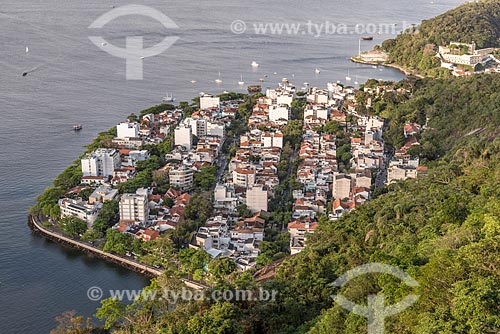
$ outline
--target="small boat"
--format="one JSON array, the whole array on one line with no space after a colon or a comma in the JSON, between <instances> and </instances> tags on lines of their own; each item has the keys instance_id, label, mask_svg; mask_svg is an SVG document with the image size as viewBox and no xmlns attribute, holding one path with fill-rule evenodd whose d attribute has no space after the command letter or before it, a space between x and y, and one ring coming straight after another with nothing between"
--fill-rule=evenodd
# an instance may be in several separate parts
<instances>
[{"instance_id":1,"label":"small boat","mask_svg":"<svg viewBox=\"0 0 500 334\"><path fill-rule=\"evenodd\" d=\"M23 77L27 76L28 72L23 72L22 75Z\"/></svg>"},{"instance_id":2,"label":"small boat","mask_svg":"<svg viewBox=\"0 0 500 334\"><path fill-rule=\"evenodd\" d=\"M256 61L252 61L251 66L254 67L258 67L259 65Z\"/></svg>"},{"instance_id":3,"label":"small boat","mask_svg":"<svg viewBox=\"0 0 500 334\"><path fill-rule=\"evenodd\" d=\"M309 87L309 83L308 82L304 82L303 85L307 87L308 85Z\"/></svg>"},{"instance_id":4,"label":"small boat","mask_svg":"<svg viewBox=\"0 0 500 334\"><path fill-rule=\"evenodd\" d=\"M377 69L378 67L375 65L372 66L373 69Z\"/></svg>"},{"instance_id":5,"label":"small boat","mask_svg":"<svg viewBox=\"0 0 500 334\"><path fill-rule=\"evenodd\" d=\"M168 94L167 92L166 97L165 95L162 99L162 102L169 102L167 103L173 102L175 101L175 97L174 99L173 94Z\"/></svg>"},{"instance_id":6,"label":"small boat","mask_svg":"<svg viewBox=\"0 0 500 334\"><path fill-rule=\"evenodd\" d=\"M360 83L357 81L355 81L354 84L357 85Z\"/></svg>"},{"instance_id":7,"label":"small boat","mask_svg":"<svg viewBox=\"0 0 500 334\"><path fill-rule=\"evenodd\" d=\"M346 77L344 78L348 81L351 81L353 79L350 77L349 70L348 68L348 73Z\"/></svg>"},{"instance_id":8,"label":"small boat","mask_svg":"<svg viewBox=\"0 0 500 334\"><path fill-rule=\"evenodd\" d=\"M141 60L145 58L146 57L142 56L140 58Z\"/></svg>"},{"instance_id":9,"label":"small boat","mask_svg":"<svg viewBox=\"0 0 500 334\"><path fill-rule=\"evenodd\" d=\"M369 41L373 40L373 36L371 35L367 36L362 36L361 39L365 41Z\"/></svg>"},{"instance_id":10,"label":"small boat","mask_svg":"<svg viewBox=\"0 0 500 334\"><path fill-rule=\"evenodd\" d=\"M264 78L259 78L260 83L261 82L264 82Z\"/></svg>"},{"instance_id":11,"label":"small boat","mask_svg":"<svg viewBox=\"0 0 500 334\"><path fill-rule=\"evenodd\" d=\"M238 81L238 85L243 86L245 82L243 81L242 76L241 74L240 77L240 81Z\"/></svg>"},{"instance_id":12,"label":"small boat","mask_svg":"<svg viewBox=\"0 0 500 334\"><path fill-rule=\"evenodd\" d=\"M102 42L101 45L101 46L105 46L108 44L106 42Z\"/></svg>"},{"instance_id":13,"label":"small boat","mask_svg":"<svg viewBox=\"0 0 500 334\"><path fill-rule=\"evenodd\" d=\"M286 78L282 78L281 82L282 80L282 83L289 83L289 80Z\"/></svg>"},{"instance_id":14,"label":"small boat","mask_svg":"<svg viewBox=\"0 0 500 334\"><path fill-rule=\"evenodd\" d=\"M29 51L29 47L26 46L25 51L27 54Z\"/></svg>"},{"instance_id":15,"label":"small boat","mask_svg":"<svg viewBox=\"0 0 500 334\"><path fill-rule=\"evenodd\" d=\"M190 82L193 84L197 82L196 80L191 80Z\"/></svg>"},{"instance_id":16,"label":"small boat","mask_svg":"<svg viewBox=\"0 0 500 334\"><path fill-rule=\"evenodd\" d=\"M77 124L73 126L73 130L76 131L80 131L82 129L82 125L81 124Z\"/></svg>"},{"instance_id":17,"label":"small boat","mask_svg":"<svg viewBox=\"0 0 500 334\"><path fill-rule=\"evenodd\" d=\"M274 76L275 75L279 74L277 72L273 72Z\"/></svg>"},{"instance_id":18,"label":"small boat","mask_svg":"<svg viewBox=\"0 0 500 334\"><path fill-rule=\"evenodd\" d=\"M316 74L320 74L321 72L321 70L317 68L316 67L315 72Z\"/></svg>"},{"instance_id":19,"label":"small boat","mask_svg":"<svg viewBox=\"0 0 500 334\"><path fill-rule=\"evenodd\" d=\"M220 78L220 71L219 74L218 79L215 79L215 82L218 84L222 83L222 80Z\"/></svg>"}]
</instances>

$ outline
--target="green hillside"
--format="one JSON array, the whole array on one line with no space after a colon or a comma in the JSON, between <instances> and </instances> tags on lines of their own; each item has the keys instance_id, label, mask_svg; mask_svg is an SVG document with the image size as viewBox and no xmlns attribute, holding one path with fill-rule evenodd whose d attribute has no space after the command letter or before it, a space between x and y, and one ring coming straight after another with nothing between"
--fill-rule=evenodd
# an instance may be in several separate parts
<instances>
[{"instance_id":1,"label":"green hillside","mask_svg":"<svg viewBox=\"0 0 500 334\"><path fill-rule=\"evenodd\" d=\"M446 70L438 68L440 63L438 59L433 57L438 45L446 45L451 41L455 41L467 43L475 42L479 48L500 46L500 0L485 0L484 1L467 3L432 19L423 21L421 25L414 31L410 30L399 35L394 39L384 41L381 48L389 53L389 62L398 64L408 69L415 70L422 74L433 76L443 76L447 74Z\"/></svg>"}]
</instances>

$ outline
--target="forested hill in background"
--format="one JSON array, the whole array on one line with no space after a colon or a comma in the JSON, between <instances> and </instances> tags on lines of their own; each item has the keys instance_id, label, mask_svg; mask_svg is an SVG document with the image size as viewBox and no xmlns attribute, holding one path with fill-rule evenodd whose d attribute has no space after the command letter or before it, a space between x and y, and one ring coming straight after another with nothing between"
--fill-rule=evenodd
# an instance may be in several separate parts
<instances>
[{"instance_id":1,"label":"forested hill in background","mask_svg":"<svg viewBox=\"0 0 500 334\"><path fill-rule=\"evenodd\" d=\"M470 43L474 41L479 48L500 47L500 0L485 0L484 1L467 3L460 6L432 19L424 20L417 29L400 34L394 39L385 40L382 44L382 50L389 52L389 62L400 65L410 70L414 70L422 74L434 76L447 75L448 71L439 68L440 62L434 56L439 45L447 45L451 41Z\"/></svg>"},{"instance_id":2,"label":"forested hill in background","mask_svg":"<svg viewBox=\"0 0 500 334\"><path fill-rule=\"evenodd\" d=\"M366 304L366 295L384 292L387 304L394 304L410 293L419 294L420 298L413 306L400 314L386 319L386 333L411 334L418 333L474 334L500 333L500 171L500 75L479 75L467 78L437 79L421 79L414 81L403 81L397 84L411 92L398 97L388 94L380 100L376 111L389 119L388 141L397 142L401 124L407 121L429 121L420 139L421 147L417 152L430 168L427 178L405 181L392 185L373 199L335 222L321 218L319 232L309 237L307 249L279 265L276 277L262 284L265 289L278 291L275 301L206 302L178 303L174 310L163 300L140 300L127 307L115 301L106 300L97 315L116 333L220 333L306 333L321 334L342 333L357 334L366 333L366 319L348 312L333 303L331 295L339 292L354 302ZM396 266L405 271L419 282L420 288L411 289L392 276L384 275L363 276L351 281L339 291L329 284L348 270L370 262L379 262ZM216 289L258 289L260 285L246 272L218 278ZM182 285L174 275L163 274L148 289L159 291L181 289Z\"/></svg>"}]
</instances>

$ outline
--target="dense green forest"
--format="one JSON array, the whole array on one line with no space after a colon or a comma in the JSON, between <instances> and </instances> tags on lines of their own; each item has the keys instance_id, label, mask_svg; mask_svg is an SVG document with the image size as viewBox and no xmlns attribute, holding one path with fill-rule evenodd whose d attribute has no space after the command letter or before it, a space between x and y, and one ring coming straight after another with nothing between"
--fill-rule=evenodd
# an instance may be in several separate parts
<instances>
[{"instance_id":1,"label":"dense green forest","mask_svg":"<svg viewBox=\"0 0 500 334\"><path fill-rule=\"evenodd\" d=\"M478 48L489 47L500 47L500 1L496 0L482 0L484 1L466 3L435 18L423 21L419 27L410 29L394 38L384 41L381 48L389 53L389 62L398 64L408 69L426 75L437 77L449 75L448 70L441 68L439 59L434 56L439 45L447 45L451 41L470 43L475 42Z\"/></svg>"},{"instance_id":2,"label":"dense green forest","mask_svg":"<svg viewBox=\"0 0 500 334\"><path fill-rule=\"evenodd\" d=\"M111 299L105 300L97 315L113 333L362 333L366 333L366 319L348 312L333 303L331 295L340 292L329 284L348 270L368 262L379 262L395 266L405 271L419 282L420 288L410 288L391 276L374 274L353 280L339 291L350 300L363 304L368 294L383 292L388 304L394 304L410 293L419 294L420 298L413 306L398 315L386 319L386 333L498 333L500 329L500 95L500 75L478 75L468 78L406 80L397 84L413 92L404 98L394 99L390 94L377 111L389 119L390 128L397 129L408 120L428 124L420 139L421 147L418 152L430 168L427 178L396 183L372 200L334 223L321 218L319 231L309 238L306 250L283 261L279 266L275 277L264 283L256 283L250 273L240 273L224 269L228 264L222 263L213 278L214 289L256 289L260 286L277 292L277 300L226 302L197 301L176 303L175 307L165 300L139 300L128 306ZM92 333L84 318L61 317L61 325L55 333ZM178 290L183 286L172 270L152 281L149 291ZM82 331L70 331L80 325Z\"/></svg>"}]
</instances>

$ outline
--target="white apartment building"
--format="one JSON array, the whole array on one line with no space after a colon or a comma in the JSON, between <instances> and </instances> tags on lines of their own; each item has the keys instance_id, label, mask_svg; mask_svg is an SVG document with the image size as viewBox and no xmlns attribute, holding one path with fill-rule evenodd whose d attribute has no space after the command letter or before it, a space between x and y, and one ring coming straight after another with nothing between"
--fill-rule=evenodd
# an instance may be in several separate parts
<instances>
[{"instance_id":1,"label":"white apartment building","mask_svg":"<svg viewBox=\"0 0 500 334\"><path fill-rule=\"evenodd\" d=\"M269 120L273 122L281 120L289 121L289 116L290 110L288 106L283 104L281 105L274 104L269 106Z\"/></svg>"},{"instance_id":2,"label":"white apartment building","mask_svg":"<svg viewBox=\"0 0 500 334\"><path fill-rule=\"evenodd\" d=\"M129 152L127 161L130 166L136 166L137 162L142 161L144 161L150 158L150 155L148 151L146 150L133 150Z\"/></svg>"},{"instance_id":3,"label":"white apartment building","mask_svg":"<svg viewBox=\"0 0 500 334\"><path fill-rule=\"evenodd\" d=\"M119 152L115 149L100 148L81 160L81 164L83 176L101 176L105 177L112 176L115 169L119 168L121 163L120 158Z\"/></svg>"},{"instance_id":4,"label":"white apartment building","mask_svg":"<svg viewBox=\"0 0 500 334\"><path fill-rule=\"evenodd\" d=\"M308 104L310 105L307 105L304 111L304 120L305 124L311 123L315 120L319 120L324 123L328 122L330 111L328 108L323 105L312 104Z\"/></svg>"},{"instance_id":5,"label":"white apartment building","mask_svg":"<svg viewBox=\"0 0 500 334\"><path fill-rule=\"evenodd\" d=\"M192 146L192 130L191 126L183 124L182 124L178 126L177 126L174 131L174 140L175 146L181 146L185 147L188 151L190 151Z\"/></svg>"},{"instance_id":6,"label":"white apartment building","mask_svg":"<svg viewBox=\"0 0 500 334\"><path fill-rule=\"evenodd\" d=\"M276 102L278 105L285 104L289 106L290 107L293 100L293 94L285 94L277 96L276 101Z\"/></svg>"},{"instance_id":7,"label":"white apartment building","mask_svg":"<svg viewBox=\"0 0 500 334\"><path fill-rule=\"evenodd\" d=\"M122 138L120 139L129 138L134 138L138 137L139 131L139 126L137 122L122 122L116 126L117 130L117 138Z\"/></svg>"},{"instance_id":8,"label":"white apartment building","mask_svg":"<svg viewBox=\"0 0 500 334\"><path fill-rule=\"evenodd\" d=\"M405 180L409 178L417 178L418 175L419 159L401 159L395 160L390 161L387 171L388 173L387 180L387 184L397 181L401 180Z\"/></svg>"},{"instance_id":9,"label":"white apartment building","mask_svg":"<svg viewBox=\"0 0 500 334\"><path fill-rule=\"evenodd\" d=\"M225 133L225 125L222 123L212 122L208 120L203 118L198 119L190 118L191 117L184 119L183 124L191 127L192 134L198 137L203 137L208 135L211 136L215 136L224 137Z\"/></svg>"},{"instance_id":10,"label":"white apartment building","mask_svg":"<svg viewBox=\"0 0 500 334\"><path fill-rule=\"evenodd\" d=\"M226 184L217 184L214 190L214 208L218 209L222 209L224 208L230 210L235 210L238 204L238 200L233 193Z\"/></svg>"},{"instance_id":11,"label":"white apartment building","mask_svg":"<svg viewBox=\"0 0 500 334\"><path fill-rule=\"evenodd\" d=\"M233 185L241 187L248 188L252 185L255 184L255 178L256 174L254 169L249 168L236 168L233 172Z\"/></svg>"},{"instance_id":12,"label":"white apartment building","mask_svg":"<svg viewBox=\"0 0 500 334\"><path fill-rule=\"evenodd\" d=\"M267 190L265 187L258 185L254 185L249 188L246 193L246 204L249 209L253 212L266 211L268 210L268 195Z\"/></svg>"},{"instance_id":13,"label":"white apartment building","mask_svg":"<svg viewBox=\"0 0 500 334\"><path fill-rule=\"evenodd\" d=\"M276 147L283 148L283 135L281 132L277 133L275 133L263 132L261 137L262 147L266 148L271 147Z\"/></svg>"},{"instance_id":14,"label":"white apartment building","mask_svg":"<svg viewBox=\"0 0 500 334\"><path fill-rule=\"evenodd\" d=\"M213 95L206 94L200 97L200 109L202 109L219 108L220 102L220 98L218 97L213 96Z\"/></svg>"},{"instance_id":15,"label":"white apartment building","mask_svg":"<svg viewBox=\"0 0 500 334\"><path fill-rule=\"evenodd\" d=\"M225 135L225 125L222 123L217 123L207 122L206 127L206 134L210 136L217 136L223 138Z\"/></svg>"},{"instance_id":16,"label":"white apartment building","mask_svg":"<svg viewBox=\"0 0 500 334\"><path fill-rule=\"evenodd\" d=\"M119 146L122 146L129 149L136 149L140 148L143 144L143 139L141 138L119 138L117 137L112 139L112 143Z\"/></svg>"},{"instance_id":17,"label":"white apartment building","mask_svg":"<svg viewBox=\"0 0 500 334\"><path fill-rule=\"evenodd\" d=\"M317 104L327 104L328 102L329 94L328 90L318 89L314 86L309 92L307 96L307 102Z\"/></svg>"},{"instance_id":18,"label":"white apartment building","mask_svg":"<svg viewBox=\"0 0 500 334\"><path fill-rule=\"evenodd\" d=\"M120 201L119 205L120 217L120 221L125 223L146 222L148 218L149 212L148 200L147 195L143 194L132 194L123 194Z\"/></svg>"},{"instance_id":19,"label":"white apartment building","mask_svg":"<svg viewBox=\"0 0 500 334\"><path fill-rule=\"evenodd\" d=\"M177 168L171 168L169 171L169 180L171 186L183 190L188 190L192 187L194 179L194 170L185 166L180 166Z\"/></svg>"},{"instance_id":20,"label":"white apartment building","mask_svg":"<svg viewBox=\"0 0 500 334\"><path fill-rule=\"evenodd\" d=\"M89 197L89 204L92 204L98 202L105 202L110 201L115 199L118 194L118 190L114 189L109 186L101 186L94 190L94 191Z\"/></svg>"},{"instance_id":21,"label":"white apartment building","mask_svg":"<svg viewBox=\"0 0 500 334\"><path fill-rule=\"evenodd\" d=\"M70 199L68 198L64 198L57 201L61 212L61 217L69 216L73 216L83 220L87 223L88 228L91 228L94 222L98 216L100 210L102 206L102 203L98 202L90 204L81 200Z\"/></svg>"},{"instance_id":22,"label":"white apartment building","mask_svg":"<svg viewBox=\"0 0 500 334\"><path fill-rule=\"evenodd\" d=\"M343 174L337 174L334 176L333 195L334 198L342 200L342 199L350 197L352 183L352 179L350 176Z\"/></svg>"}]
</instances>

